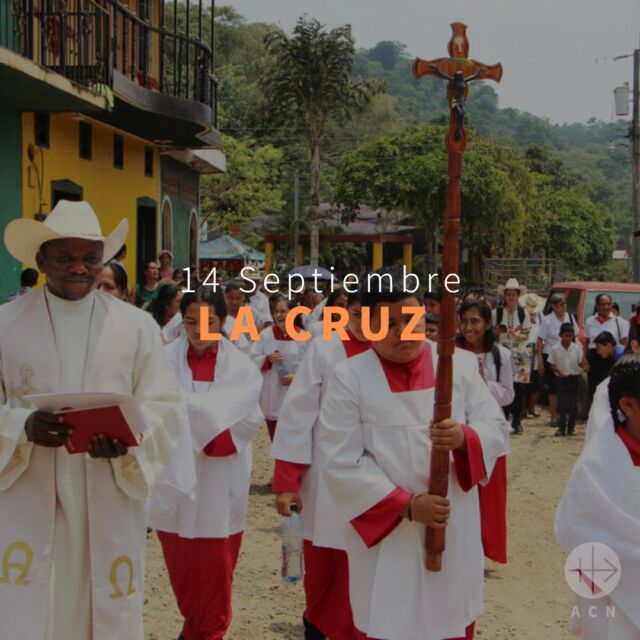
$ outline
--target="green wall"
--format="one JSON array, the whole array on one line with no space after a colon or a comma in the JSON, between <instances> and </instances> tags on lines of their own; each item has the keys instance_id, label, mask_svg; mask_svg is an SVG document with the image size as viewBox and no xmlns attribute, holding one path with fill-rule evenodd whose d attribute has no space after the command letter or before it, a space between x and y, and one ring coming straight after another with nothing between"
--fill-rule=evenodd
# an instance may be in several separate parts
<instances>
[{"instance_id":1,"label":"green wall","mask_svg":"<svg viewBox=\"0 0 640 640\"><path fill-rule=\"evenodd\" d=\"M3 233L6 226L11 220L22 216L21 207L21 114L17 111L0 111L0 229ZM19 289L19 278L22 266L18 261L11 257L4 246L4 242L0 238L0 303L5 302L9 294Z\"/></svg>"},{"instance_id":2,"label":"green wall","mask_svg":"<svg viewBox=\"0 0 640 640\"><path fill-rule=\"evenodd\" d=\"M168 157L161 157L161 186L162 192L160 213L166 196L170 200L173 213L173 241L174 267L183 268L189 266L189 227L191 210L194 209L199 213L197 194L199 193L199 174L192 170L188 166Z\"/></svg>"}]
</instances>

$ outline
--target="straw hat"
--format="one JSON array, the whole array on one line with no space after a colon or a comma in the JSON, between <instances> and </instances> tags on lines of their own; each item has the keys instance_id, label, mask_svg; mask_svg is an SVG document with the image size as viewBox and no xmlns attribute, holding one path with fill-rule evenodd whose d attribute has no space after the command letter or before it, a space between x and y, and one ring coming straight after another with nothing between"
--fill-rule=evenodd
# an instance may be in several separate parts
<instances>
[{"instance_id":1,"label":"straw hat","mask_svg":"<svg viewBox=\"0 0 640 640\"><path fill-rule=\"evenodd\" d=\"M76 238L102 242L104 246L104 259L105 263L115 255L125 242L128 232L128 221L123 218L109 236L103 236L98 218L88 202L83 201L79 202L60 200L48 216L44 222L23 218L12 220L5 229L4 240L7 250L21 262L37 268L36 256L43 244L49 241L66 238Z\"/></svg>"},{"instance_id":2,"label":"straw hat","mask_svg":"<svg viewBox=\"0 0 640 640\"><path fill-rule=\"evenodd\" d=\"M544 299L539 296L534 292L524 295L523 306L530 312L539 312L543 310L544 304Z\"/></svg>"},{"instance_id":3,"label":"straw hat","mask_svg":"<svg viewBox=\"0 0 640 640\"><path fill-rule=\"evenodd\" d=\"M520 285L517 279L513 278L509 278L504 286L500 285L497 289L498 295L503 295L505 290L517 290L519 295L526 295L527 289L525 285Z\"/></svg>"}]
</instances>

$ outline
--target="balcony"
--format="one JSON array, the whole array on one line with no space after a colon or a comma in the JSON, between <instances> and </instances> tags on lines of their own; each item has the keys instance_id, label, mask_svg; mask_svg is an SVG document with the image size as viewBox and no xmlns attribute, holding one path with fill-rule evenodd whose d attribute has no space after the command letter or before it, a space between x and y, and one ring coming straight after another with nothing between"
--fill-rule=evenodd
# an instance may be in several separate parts
<instances>
[{"instance_id":1,"label":"balcony","mask_svg":"<svg viewBox=\"0 0 640 640\"><path fill-rule=\"evenodd\" d=\"M105 95L113 100L114 109L101 111L98 116L101 120L167 147L219 147L219 134L216 130L216 84L213 74L213 51L200 40L176 32L176 21L173 32L164 28L163 1L159 2L161 17L158 26L116 0L48 0L0 0L0 46L15 51L38 65L98 94ZM51 110L64 110L53 103Z\"/></svg>"},{"instance_id":2,"label":"balcony","mask_svg":"<svg viewBox=\"0 0 640 640\"><path fill-rule=\"evenodd\" d=\"M97 84L111 85L110 52L110 17L108 12L91 0L72 2L62 0L55 2L23 0L14 6L13 33L4 33L9 46L37 64L62 75L78 84L90 87Z\"/></svg>"}]
</instances>

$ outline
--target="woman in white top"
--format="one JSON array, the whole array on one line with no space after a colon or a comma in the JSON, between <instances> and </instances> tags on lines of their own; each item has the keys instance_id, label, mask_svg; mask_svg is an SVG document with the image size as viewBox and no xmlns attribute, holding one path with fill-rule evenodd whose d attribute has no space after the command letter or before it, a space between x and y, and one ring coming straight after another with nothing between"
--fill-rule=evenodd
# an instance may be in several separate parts
<instances>
[{"instance_id":1,"label":"woman in white top","mask_svg":"<svg viewBox=\"0 0 640 640\"><path fill-rule=\"evenodd\" d=\"M470 300L462 304L458 312L460 334L457 341L458 347L468 350L476 354L481 374L498 404L504 408L511 404L515 396L510 352L505 348L494 343L494 335L491 309L486 302L478 300ZM507 492L506 455L497 460L492 474L486 486L479 485L479 495L483 546L485 555L495 561L502 563L507 563L506 546L506 496Z\"/></svg>"},{"instance_id":2,"label":"woman in white top","mask_svg":"<svg viewBox=\"0 0 640 640\"><path fill-rule=\"evenodd\" d=\"M305 343L301 341L296 341L287 330L285 319L291 308L287 299L283 294L276 292L270 296L269 300L273 324L265 329L260 333L260 339L251 345L251 356L263 375L263 384L260 399L260 405L265 417L271 442L274 437L280 408L306 349Z\"/></svg>"},{"instance_id":3,"label":"woman in white top","mask_svg":"<svg viewBox=\"0 0 640 640\"><path fill-rule=\"evenodd\" d=\"M258 403L262 380L252 361L221 334L226 314L224 295L202 286L194 293L186 293L180 302L185 334L166 347L168 359L179 381L189 417L191 447L181 447L171 459L169 471L153 489L150 504L150 525L157 530L171 582L184 623L181 638L185 640L199 639L222 640L231 622L231 593L233 576L245 525L252 464L251 441L264 421ZM197 481L194 496L177 495L171 475L177 477L195 462ZM216 339L201 335L207 329ZM204 313L209 326L200 325Z\"/></svg>"}]
</instances>

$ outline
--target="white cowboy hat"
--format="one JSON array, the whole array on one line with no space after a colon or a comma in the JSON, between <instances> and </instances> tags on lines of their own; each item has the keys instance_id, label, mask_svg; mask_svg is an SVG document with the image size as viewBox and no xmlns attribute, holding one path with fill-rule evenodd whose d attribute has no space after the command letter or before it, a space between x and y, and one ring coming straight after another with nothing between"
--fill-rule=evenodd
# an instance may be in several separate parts
<instances>
[{"instance_id":1,"label":"white cowboy hat","mask_svg":"<svg viewBox=\"0 0 640 640\"><path fill-rule=\"evenodd\" d=\"M509 278L504 286L502 285L498 286L497 291L498 295L503 295L505 290L514 290L518 291L519 295L526 295L527 289L525 285L520 285L517 279L513 278Z\"/></svg>"},{"instance_id":2,"label":"white cowboy hat","mask_svg":"<svg viewBox=\"0 0 640 640\"><path fill-rule=\"evenodd\" d=\"M67 238L76 238L102 242L104 246L103 258L105 263L115 255L125 242L128 232L128 221L124 218L109 236L103 236L97 216L87 201L76 202L61 199L43 222L25 218L12 220L5 229L4 240L7 250L21 262L37 268L36 256L43 244L52 240Z\"/></svg>"},{"instance_id":3,"label":"white cowboy hat","mask_svg":"<svg viewBox=\"0 0 640 640\"><path fill-rule=\"evenodd\" d=\"M521 302L526 309L530 312L539 312L543 309L545 300L539 296L534 292L527 294L521 298Z\"/></svg>"}]
</instances>

